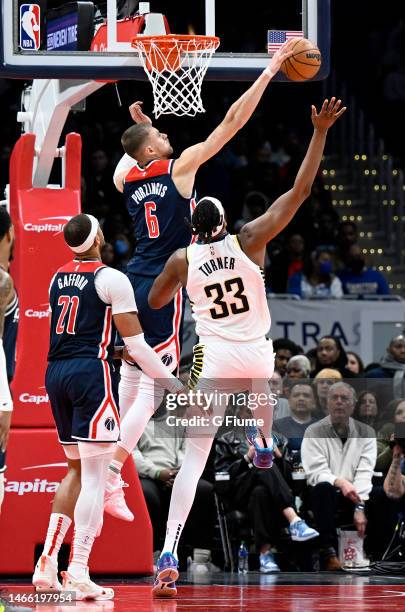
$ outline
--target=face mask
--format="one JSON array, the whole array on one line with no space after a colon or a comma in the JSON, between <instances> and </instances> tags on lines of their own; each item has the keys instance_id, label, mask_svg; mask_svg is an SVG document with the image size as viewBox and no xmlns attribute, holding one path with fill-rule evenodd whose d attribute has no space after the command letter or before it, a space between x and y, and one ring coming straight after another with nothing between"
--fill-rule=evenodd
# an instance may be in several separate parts
<instances>
[{"instance_id":1,"label":"face mask","mask_svg":"<svg viewBox=\"0 0 405 612\"><path fill-rule=\"evenodd\" d=\"M121 256L127 254L128 252L128 246L126 242L123 240L119 239L114 242L114 247L117 254Z\"/></svg>"},{"instance_id":2,"label":"face mask","mask_svg":"<svg viewBox=\"0 0 405 612\"><path fill-rule=\"evenodd\" d=\"M321 262L319 266L319 274L323 276L327 276L331 274L332 270L332 262L330 261L323 261L325 262Z\"/></svg>"},{"instance_id":3,"label":"face mask","mask_svg":"<svg viewBox=\"0 0 405 612\"><path fill-rule=\"evenodd\" d=\"M354 274L359 274L361 273L363 269L365 264L365 260L361 257L357 258L354 258L348 261L348 267L352 270Z\"/></svg>"}]
</instances>

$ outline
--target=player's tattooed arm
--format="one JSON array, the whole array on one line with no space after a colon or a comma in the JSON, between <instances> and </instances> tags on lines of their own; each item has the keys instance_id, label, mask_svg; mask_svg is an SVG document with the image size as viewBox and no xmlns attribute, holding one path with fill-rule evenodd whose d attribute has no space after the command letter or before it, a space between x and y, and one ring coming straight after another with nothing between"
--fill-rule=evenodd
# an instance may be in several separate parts
<instances>
[{"instance_id":1,"label":"player's tattooed arm","mask_svg":"<svg viewBox=\"0 0 405 612\"><path fill-rule=\"evenodd\" d=\"M396 445L393 450L393 456L391 464L383 485L384 490L388 498L399 499L405 493L405 489L403 483L403 478L401 472L400 466L402 457L402 452L400 447Z\"/></svg>"},{"instance_id":2,"label":"player's tattooed arm","mask_svg":"<svg viewBox=\"0 0 405 612\"><path fill-rule=\"evenodd\" d=\"M0 338L3 338L5 312L8 305L14 288L13 286L13 282L10 275L6 272L0 269Z\"/></svg>"}]
</instances>

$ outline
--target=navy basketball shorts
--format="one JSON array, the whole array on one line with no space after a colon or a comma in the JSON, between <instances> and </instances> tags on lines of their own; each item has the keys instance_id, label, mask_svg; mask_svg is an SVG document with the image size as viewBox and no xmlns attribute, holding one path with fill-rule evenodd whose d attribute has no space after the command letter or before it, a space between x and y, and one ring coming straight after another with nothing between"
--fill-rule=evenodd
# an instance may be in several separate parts
<instances>
[{"instance_id":1,"label":"navy basketball shorts","mask_svg":"<svg viewBox=\"0 0 405 612\"><path fill-rule=\"evenodd\" d=\"M45 383L58 433L59 441L63 444L75 444L79 441L98 442L116 442L119 438L118 377L112 364L104 360L93 358L74 358L76 359L56 360L48 363L46 374Z\"/></svg>"},{"instance_id":2,"label":"navy basketball shorts","mask_svg":"<svg viewBox=\"0 0 405 612\"><path fill-rule=\"evenodd\" d=\"M173 300L169 304L158 310L151 309L148 303L148 295L155 279L152 277L141 277L131 273L126 273L133 287L137 306L139 319L143 330L146 342L156 351L161 358L163 363L172 371L176 369L180 361L182 331L183 327L185 298L185 291L180 289Z\"/></svg>"},{"instance_id":3,"label":"navy basketball shorts","mask_svg":"<svg viewBox=\"0 0 405 612\"><path fill-rule=\"evenodd\" d=\"M6 453L1 450L0 451L0 474L6 471Z\"/></svg>"}]
</instances>

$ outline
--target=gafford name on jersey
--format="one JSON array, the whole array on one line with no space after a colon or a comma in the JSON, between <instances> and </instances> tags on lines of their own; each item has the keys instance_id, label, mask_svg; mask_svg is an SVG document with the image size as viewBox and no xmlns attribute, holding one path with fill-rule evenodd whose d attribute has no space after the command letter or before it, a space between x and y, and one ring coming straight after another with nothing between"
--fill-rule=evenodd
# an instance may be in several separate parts
<instances>
[{"instance_id":1,"label":"gafford name on jersey","mask_svg":"<svg viewBox=\"0 0 405 612\"><path fill-rule=\"evenodd\" d=\"M59 289L63 289L64 287L68 287L73 286L77 287L81 290L87 285L88 281L85 277L79 274L68 274L61 278L58 279L58 285Z\"/></svg>"}]
</instances>

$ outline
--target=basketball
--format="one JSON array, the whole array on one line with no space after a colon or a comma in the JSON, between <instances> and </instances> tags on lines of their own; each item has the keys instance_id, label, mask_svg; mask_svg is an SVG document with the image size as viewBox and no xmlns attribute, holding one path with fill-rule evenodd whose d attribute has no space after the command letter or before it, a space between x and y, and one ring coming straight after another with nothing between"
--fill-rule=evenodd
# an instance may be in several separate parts
<instances>
[{"instance_id":1,"label":"basketball","mask_svg":"<svg viewBox=\"0 0 405 612\"><path fill-rule=\"evenodd\" d=\"M296 42L293 48L293 55L283 62L281 69L290 80L297 81L304 81L313 78L318 72L320 68L322 59L320 50L316 45L307 39L303 38L299 38Z\"/></svg>"}]
</instances>

